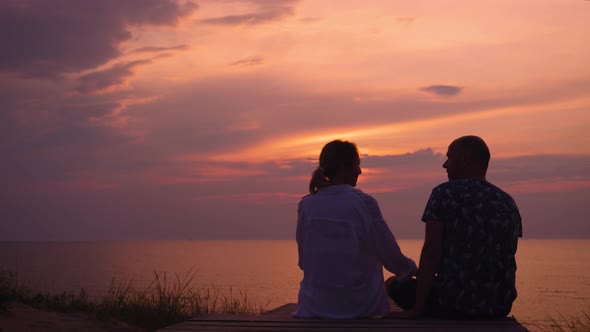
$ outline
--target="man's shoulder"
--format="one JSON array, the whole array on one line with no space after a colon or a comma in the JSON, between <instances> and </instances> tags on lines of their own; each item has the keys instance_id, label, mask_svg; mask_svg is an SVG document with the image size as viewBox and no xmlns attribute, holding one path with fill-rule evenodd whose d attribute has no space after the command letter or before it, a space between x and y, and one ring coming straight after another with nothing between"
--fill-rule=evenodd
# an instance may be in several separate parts
<instances>
[{"instance_id":1,"label":"man's shoulder","mask_svg":"<svg viewBox=\"0 0 590 332\"><path fill-rule=\"evenodd\" d=\"M449 180L449 181L441 183L435 186L432 190L433 193L449 193L457 190L462 187L461 180Z\"/></svg>"},{"instance_id":2,"label":"man's shoulder","mask_svg":"<svg viewBox=\"0 0 590 332\"><path fill-rule=\"evenodd\" d=\"M442 197L469 196L486 197L488 198L492 197L506 201L514 201L512 197L506 192L488 181L476 179L467 178L463 179L450 180L434 187L432 193L434 197Z\"/></svg>"},{"instance_id":3,"label":"man's shoulder","mask_svg":"<svg viewBox=\"0 0 590 332\"><path fill-rule=\"evenodd\" d=\"M450 190L467 191L474 191L478 190L493 191L497 193L510 196L504 191L498 187L491 183L485 180L476 179L472 178L464 178L460 179L451 180L442 183L434 187L433 191L446 191Z\"/></svg>"}]
</instances>

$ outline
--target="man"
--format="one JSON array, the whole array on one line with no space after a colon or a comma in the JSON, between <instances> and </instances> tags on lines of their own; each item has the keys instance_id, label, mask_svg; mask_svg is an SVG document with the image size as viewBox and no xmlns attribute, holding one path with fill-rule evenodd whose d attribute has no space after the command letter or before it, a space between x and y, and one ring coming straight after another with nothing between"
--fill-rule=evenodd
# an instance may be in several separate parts
<instances>
[{"instance_id":1,"label":"man","mask_svg":"<svg viewBox=\"0 0 590 332\"><path fill-rule=\"evenodd\" d=\"M447 171L449 181L434 188L426 206L422 219L426 225L425 238L416 279L401 284L394 276L387 281L388 294L406 311L389 313L383 317L407 319L417 318L424 315L443 318L481 319L503 317L508 314L517 295L515 284L516 263L515 259L518 237L522 237L521 217L514 201L509 195L485 180L490 156L489 149L483 140L476 136L464 136L453 141L448 148L447 159L443 166Z\"/></svg>"}]
</instances>

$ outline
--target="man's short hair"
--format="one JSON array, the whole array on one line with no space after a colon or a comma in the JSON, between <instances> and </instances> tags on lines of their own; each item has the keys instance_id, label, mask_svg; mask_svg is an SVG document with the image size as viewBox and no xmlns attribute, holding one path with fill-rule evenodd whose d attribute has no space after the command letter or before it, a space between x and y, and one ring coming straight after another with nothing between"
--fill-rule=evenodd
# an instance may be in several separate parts
<instances>
[{"instance_id":1,"label":"man's short hair","mask_svg":"<svg viewBox=\"0 0 590 332\"><path fill-rule=\"evenodd\" d=\"M489 164L490 157L490 153L489 149L484 140L477 136L471 135L467 135L469 136L464 136L457 139L453 142L467 157L472 162L476 165L482 167L483 169L487 169Z\"/></svg>"}]
</instances>

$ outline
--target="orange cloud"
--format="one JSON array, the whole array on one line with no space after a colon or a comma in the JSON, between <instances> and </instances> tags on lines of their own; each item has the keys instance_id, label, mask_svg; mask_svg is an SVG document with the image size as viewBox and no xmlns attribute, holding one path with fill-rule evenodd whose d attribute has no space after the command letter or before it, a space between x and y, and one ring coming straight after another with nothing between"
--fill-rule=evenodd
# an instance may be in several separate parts
<instances>
[{"instance_id":1,"label":"orange cloud","mask_svg":"<svg viewBox=\"0 0 590 332\"><path fill-rule=\"evenodd\" d=\"M582 97L577 99L519 106L510 106L437 116L428 118L361 127L335 128L320 132L304 133L298 132L280 138L274 137L253 147L231 153L211 156L211 160L235 161L240 160L265 160L316 156L323 145L334 139L343 139L358 143L361 153L379 155L404 153L408 151L428 147L435 147L440 152L445 152L447 146L453 139L466 134L477 134L483 136L495 148L498 141L502 144L501 149L495 149L495 156L505 156L544 151L548 145L535 144L545 139L537 135L545 129L555 129L561 123L570 127L574 116L581 123L590 123L590 114L584 109L571 110L568 118L564 120L561 109L590 104L590 98ZM589 152L586 145L569 145L570 151L549 151L549 152L572 153ZM528 145L513 144L515 137ZM549 117L556 121L546 121Z\"/></svg>"}]
</instances>

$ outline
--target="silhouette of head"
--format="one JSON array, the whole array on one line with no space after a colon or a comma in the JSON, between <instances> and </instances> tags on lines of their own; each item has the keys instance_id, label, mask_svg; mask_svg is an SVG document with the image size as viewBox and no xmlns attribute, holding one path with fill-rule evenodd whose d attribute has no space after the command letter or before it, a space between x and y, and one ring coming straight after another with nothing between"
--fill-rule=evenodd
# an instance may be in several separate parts
<instances>
[{"instance_id":1,"label":"silhouette of head","mask_svg":"<svg viewBox=\"0 0 590 332\"><path fill-rule=\"evenodd\" d=\"M356 185L358 177L362 172L360 168L360 156L357 148L355 144L347 141L335 140L326 144L322 150L319 159L319 166L313 173L310 181L309 188L310 193L316 193L320 187L342 184L348 184L352 186Z\"/></svg>"},{"instance_id":2,"label":"silhouette of head","mask_svg":"<svg viewBox=\"0 0 590 332\"><path fill-rule=\"evenodd\" d=\"M465 178L476 178L484 180L490 160L490 152L485 142L478 136L469 135L461 137L453 141L448 147L447 158L443 166L447 171L449 180Z\"/></svg>"}]
</instances>

